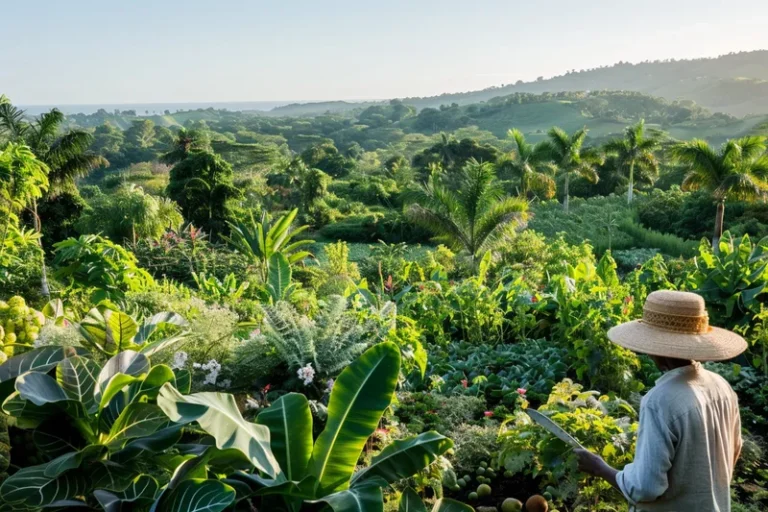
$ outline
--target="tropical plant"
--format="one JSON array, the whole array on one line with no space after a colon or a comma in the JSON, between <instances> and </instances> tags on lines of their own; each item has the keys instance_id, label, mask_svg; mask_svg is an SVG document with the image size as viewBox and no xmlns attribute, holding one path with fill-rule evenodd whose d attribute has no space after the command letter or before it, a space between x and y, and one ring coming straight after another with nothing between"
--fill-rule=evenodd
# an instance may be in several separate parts
<instances>
[{"instance_id":1,"label":"tropical plant","mask_svg":"<svg viewBox=\"0 0 768 512\"><path fill-rule=\"evenodd\" d=\"M569 209L570 189L570 178L579 176L595 184L598 180L598 176L594 165L601 160L597 153L591 150L582 149L588 131L585 127L570 135L558 127L554 127L548 132L549 140L545 141L543 149L557 166L558 172L564 181L563 196L563 207L566 213Z\"/></svg>"},{"instance_id":2,"label":"tropical plant","mask_svg":"<svg viewBox=\"0 0 768 512\"><path fill-rule=\"evenodd\" d=\"M227 502L247 500L258 509L288 511L308 510L323 503L336 512L383 512L382 488L412 475L430 464L452 447L452 442L440 434L429 432L390 444L372 459L369 466L355 471L360 454L369 437L376 429L384 411L391 403L400 371L400 351L394 344L385 342L372 347L345 369L334 383L328 406L326 427L313 442L312 417L308 400L301 394L285 394L258 415L256 424L246 422L240 414L232 396L215 393L199 393L184 397L168 383L162 386L157 403L175 423L182 425L196 423L215 440L216 447L202 448L203 454L184 462L177 472L177 483L202 473L192 470L210 465L210 460L225 453L230 461L245 462L259 471L230 471L224 480L191 480L197 487L213 481L211 494ZM230 498L231 489L236 491Z\"/></svg>"},{"instance_id":3,"label":"tropical plant","mask_svg":"<svg viewBox=\"0 0 768 512\"><path fill-rule=\"evenodd\" d=\"M249 287L250 283L245 280L238 285L236 275L232 272L226 276L223 281L219 280L215 275L208 276L204 271L199 274L192 272L192 275L197 286L202 295L214 301L221 301L230 300L234 301L238 300Z\"/></svg>"},{"instance_id":4,"label":"tropical plant","mask_svg":"<svg viewBox=\"0 0 768 512\"><path fill-rule=\"evenodd\" d=\"M248 222L229 223L231 234L227 237L223 237L233 248L245 256L252 264L257 265L263 282L267 282L269 276L272 256L280 252L291 265L313 256L310 252L300 249L314 243L312 240L292 240L309 227L303 226L291 230L291 225L299 210L295 209L280 217L273 223L265 212L260 221L256 222L251 212Z\"/></svg>"},{"instance_id":5,"label":"tropical plant","mask_svg":"<svg viewBox=\"0 0 768 512\"><path fill-rule=\"evenodd\" d=\"M136 257L125 248L97 235L83 235L76 239L71 238L55 244L55 255L54 262L58 267L54 276L69 281L70 285L92 290L91 299L95 304L105 299L120 300L127 291L142 291L153 283L152 277L143 269L137 266Z\"/></svg>"},{"instance_id":6,"label":"tropical plant","mask_svg":"<svg viewBox=\"0 0 768 512\"><path fill-rule=\"evenodd\" d=\"M702 189L708 191L716 203L717 207L712 245L716 251L719 246L719 241L723 232L723 222L726 200L742 200L751 201L765 196L768 185L768 156L764 155L766 148L766 136L750 136L727 141L719 150L714 149L705 141L698 139L680 143L672 148L672 155L681 163L688 165L690 169L683 181L682 187L685 191Z\"/></svg>"},{"instance_id":7,"label":"tropical plant","mask_svg":"<svg viewBox=\"0 0 768 512\"><path fill-rule=\"evenodd\" d=\"M182 425L172 423L156 403L160 389L173 389L176 393L189 391L190 375L185 371L176 372L164 365L151 365L148 356L160 349L159 345L149 343L115 354L102 366L81 348L49 346L12 358L0 367L0 383L12 386L4 395L3 411L12 417L16 428L31 429L35 459L43 459L43 464L26 465L25 461L12 456L12 464L21 467L0 485L0 498L6 510L28 511L54 507L100 506L105 510L119 510L125 507L151 505L176 463L166 454L181 438ZM156 510L192 510L184 508L170 508L162 503Z\"/></svg>"},{"instance_id":8,"label":"tropical plant","mask_svg":"<svg viewBox=\"0 0 768 512\"><path fill-rule=\"evenodd\" d=\"M661 140L658 134L653 133L646 136L645 123L642 119L636 124L626 128L624 137L610 141L604 147L605 152L615 158L615 168L621 172L628 172L628 181L627 200L628 204L632 202L634 196L635 170L639 169L646 175L654 176L658 175L659 163L654 153L661 147Z\"/></svg>"},{"instance_id":9,"label":"tropical plant","mask_svg":"<svg viewBox=\"0 0 768 512\"><path fill-rule=\"evenodd\" d=\"M410 204L407 209L406 214L411 221L433 232L437 240L456 249L466 250L474 264L479 256L491 247L492 243L508 228L516 226L526 218L527 202L519 198L504 197L492 164L470 160L462 170L463 179L458 191L451 190L432 176L426 184L410 195Z\"/></svg>"},{"instance_id":10,"label":"tropical plant","mask_svg":"<svg viewBox=\"0 0 768 512\"><path fill-rule=\"evenodd\" d=\"M427 512L427 509L420 496L410 486L403 491L398 506L398 512ZM474 508L454 500L444 498L436 501L431 512L474 512Z\"/></svg>"},{"instance_id":11,"label":"tropical plant","mask_svg":"<svg viewBox=\"0 0 768 512\"><path fill-rule=\"evenodd\" d=\"M520 180L520 186L519 195L524 198L528 197L529 191L533 188L543 190L545 198L551 198L554 194L555 182L552 177L556 170L550 160L546 143L532 144L527 142L523 133L517 129L512 129L507 132L508 137L514 140L516 147L516 152L501 160L496 164L500 174L508 173Z\"/></svg>"},{"instance_id":12,"label":"tropical plant","mask_svg":"<svg viewBox=\"0 0 768 512\"><path fill-rule=\"evenodd\" d=\"M176 134L169 151L160 157L160 161L169 165L173 165L186 159L190 154L200 151L210 151L210 140L207 133L200 130L181 128Z\"/></svg>"}]
</instances>

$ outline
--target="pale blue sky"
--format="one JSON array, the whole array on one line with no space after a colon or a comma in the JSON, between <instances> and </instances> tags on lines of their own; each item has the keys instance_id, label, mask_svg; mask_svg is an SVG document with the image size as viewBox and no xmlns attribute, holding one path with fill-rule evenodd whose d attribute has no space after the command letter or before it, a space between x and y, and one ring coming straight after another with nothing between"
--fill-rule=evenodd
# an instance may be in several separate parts
<instances>
[{"instance_id":1,"label":"pale blue sky","mask_svg":"<svg viewBox=\"0 0 768 512\"><path fill-rule=\"evenodd\" d=\"M272 1L198 0L7 0L0 7L4 19L0 33L0 91L19 104L70 104L353 99L375 99L471 90L625 60L712 56L733 51L768 48L768 0L591 0L575 1L505 0L276 0Z\"/></svg>"}]
</instances>

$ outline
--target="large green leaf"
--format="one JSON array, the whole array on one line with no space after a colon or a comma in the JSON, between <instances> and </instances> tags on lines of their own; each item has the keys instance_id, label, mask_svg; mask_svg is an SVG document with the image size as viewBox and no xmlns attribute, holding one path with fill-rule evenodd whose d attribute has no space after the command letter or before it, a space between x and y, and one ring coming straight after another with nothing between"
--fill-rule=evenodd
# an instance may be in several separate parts
<instances>
[{"instance_id":1,"label":"large green leaf","mask_svg":"<svg viewBox=\"0 0 768 512\"><path fill-rule=\"evenodd\" d=\"M23 373L34 371L44 373L55 367L59 362L69 357L80 355L87 355L88 352L83 348L50 346L24 353L24 354L10 358L0 366L0 383L14 379Z\"/></svg>"},{"instance_id":2,"label":"large green leaf","mask_svg":"<svg viewBox=\"0 0 768 512\"><path fill-rule=\"evenodd\" d=\"M111 491L120 491L126 489L131 483L136 478L141 475L135 468L121 464L118 464L110 460L100 460L96 461L91 461L88 466L83 468L86 472L89 483L91 488L103 489Z\"/></svg>"},{"instance_id":3,"label":"large green leaf","mask_svg":"<svg viewBox=\"0 0 768 512\"><path fill-rule=\"evenodd\" d=\"M16 391L6 398L3 403L3 411L8 415L14 418L18 427L28 429L36 428L45 421L61 412L58 408L50 405L38 406L31 402L21 397L20 393Z\"/></svg>"},{"instance_id":4,"label":"large green leaf","mask_svg":"<svg viewBox=\"0 0 768 512\"><path fill-rule=\"evenodd\" d=\"M305 475L312 452L313 443L312 430L312 416L307 399L303 394L291 393L278 398L271 406L260 413L257 418L257 423L267 426L270 432L270 446L283 472L288 480L301 480Z\"/></svg>"},{"instance_id":5,"label":"large green leaf","mask_svg":"<svg viewBox=\"0 0 768 512\"><path fill-rule=\"evenodd\" d=\"M165 338L164 338L140 345L140 352L148 356L151 356L179 342L184 340L189 336L189 332L184 332Z\"/></svg>"},{"instance_id":6,"label":"large green leaf","mask_svg":"<svg viewBox=\"0 0 768 512\"><path fill-rule=\"evenodd\" d=\"M70 399L67 394L54 378L45 373L33 372L28 372L19 376L16 380L15 387L22 399L27 400L38 406L43 406L50 403L62 402Z\"/></svg>"},{"instance_id":7,"label":"large green leaf","mask_svg":"<svg viewBox=\"0 0 768 512\"><path fill-rule=\"evenodd\" d=\"M242 416L232 395L228 394L207 392L184 396L169 383L165 383L161 389L157 399L158 404L172 421L185 424L196 421L208 433L213 436L219 449L237 448L259 470L273 478L279 473L279 466L270 448L270 432L266 426L248 422Z\"/></svg>"},{"instance_id":8,"label":"large green leaf","mask_svg":"<svg viewBox=\"0 0 768 512\"><path fill-rule=\"evenodd\" d=\"M169 421L162 409L156 405L147 403L137 402L127 406L113 424L108 435L104 441L104 443L114 448L122 445L125 441L135 438L148 436L153 434L159 429L167 425Z\"/></svg>"},{"instance_id":9,"label":"large green leaf","mask_svg":"<svg viewBox=\"0 0 768 512\"><path fill-rule=\"evenodd\" d=\"M183 481L178 487L164 493L158 501L154 512L221 512L235 501L235 492L233 488L217 480L203 479L191 479Z\"/></svg>"},{"instance_id":10,"label":"large green leaf","mask_svg":"<svg viewBox=\"0 0 768 512\"><path fill-rule=\"evenodd\" d=\"M79 356L75 356L63 360L59 362L56 368L56 377L59 384L70 399L81 402L88 412L95 412L97 405L94 397L95 387L100 369L99 365L95 361Z\"/></svg>"},{"instance_id":11,"label":"large green leaf","mask_svg":"<svg viewBox=\"0 0 768 512\"><path fill-rule=\"evenodd\" d=\"M174 446L181 438L181 432L183 425L177 425L175 424L157 431L150 435L134 439L125 444L122 449L112 454L110 460L119 463L124 463L149 453L160 453Z\"/></svg>"},{"instance_id":12,"label":"large green leaf","mask_svg":"<svg viewBox=\"0 0 768 512\"><path fill-rule=\"evenodd\" d=\"M70 470L78 468L86 461L100 458L106 454L107 450L106 446L97 444L87 446L81 450L65 454L58 457L49 462L45 468L44 475L49 478L56 478Z\"/></svg>"},{"instance_id":13,"label":"large green leaf","mask_svg":"<svg viewBox=\"0 0 768 512\"><path fill-rule=\"evenodd\" d=\"M387 483L391 484L408 477L412 476L432 463L440 456L453 447L453 441L436 432L427 432L408 439L395 441L389 445L380 453L372 459L371 464L364 469L356 473L352 479L352 485L377 476L383 478Z\"/></svg>"},{"instance_id":14,"label":"large green leaf","mask_svg":"<svg viewBox=\"0 0 768 512\"><path fill-rule=\"evenodd\" d=\"M398 512L428 512L420 496L411 487L407 487L403 492L401 496L398 508Z\"/></svg>"},{"instance_id":15,"label":"large green leaf","mask_svg":"<svg viewBox=\"0 0 768 512\"><path fill-rule=\"evenodd\" d=\"M444 498L437 501L433 507L432 512L474 512L474 508L470 506L460 502L453 500Z\"/></svg>"},{"instance_id":16,"label":"large green leaf","mask_svg":"<svg viewBox=\"0 0 768 512\"><path fill-rule=\"evenodd\" d=\"M325 503L335 512L383 512L384 508L382 491L382 487L386 483L373 479L356 487L331 494L317 501Z\"/></svg>"},{"instance_id":17,"label":"large green leaf","mask_svg":"<svg viewBox=\"0 0 768 512\"><path fill-rule=\"evenodd\" d=\"M370 348L340 374L334 385L328 408L328 418L326 427L315 443L311 463L312 473L319 478L322 495L347 488L359 456L367 439L375 430L385 409L390 405L397 381L400 365L400 350L393 342L383 342Z\"/></svg>"},{"instance_id":18,"label":"large green leaf","mask_svg":"<svg viewBox=\"0 0 768 512\"><path fill-rule=\"evenodd\" d=\"M79 324L79 331L88 344L102 352L111 355L133 347L133 338L138 332L138 326L133 318L123 312L106 309L102 311L98 308L92 308Z\"/></svg>"},{"instance_id":19,"label":"large green leaf","mask_svg":"<svg viewBox=\"0 0 768 512\"><path fill-rule=\"evenodd\" d=\"M155 400L162 386L168 381L175 386L176 380L173 370L168 365L157 365L152 367L150 371L144 379L132 386L131 395L131 402L140 399L145 399L151 401Z\"/></svg>"},{"instance_id":20,"label":"large green leaf","mask_svg":"<svg viewBox=\"0 0 768 512\"><path fill-rule=\"evenodd\" d=\"M291 283L292 273L290 264L285 256L281 252L276 252L269 257L269 271L268 282L270 290L274 300L279 300L284 298L287 290Z\"/></svg>"},{"instance_id":21,"label":"large green leaf","mask_svg":"<svg viewBox=\"0 0 768 512\"><path fill-rule=\"evenodd\" d=\"M108 406L117 395L123 393L126 395L124 405L131 402L131 394L129 391L128 386L135 384L134 388L141 384L142 378L124 374L119 372L111 378L103 390L97 390L98 404L99 411ZM121 408L118 414L123 409Z\"/></svg>"},{"instance_id":22,"label":"large green leaf","mask_svg":"<svg viewBox=\"0 0 768 512\"><path fill-rule=\"evenodd\" d=\"M159 327L169 325L173 325L179 327L188 327L189 323L185 318L178 314L173 312L161 312L154 315L143 323L134 339L135 343L142 344L146 342Z\"/></svg>"},{"instance_id":23,"label":"large green leaf","mask_svg":"<svg viewBox=\"0 0 768 512\"><path fill-rule=\"evenodd\" d=\"M136 377L150 372L150 362L146 356L137 352L130 350L126 350L110 358L104 366L99 374L97 381L97 386L95 392L95 400L100 403L102 402L102 396L115 376L121 374ZM130 383L131 382L125 382L124 386Z\"/></svg>"},{"instance_id":24,"label":"large green leaf","mask_svg":"<svg viewBox=\"0 0 768 512\"><path fill-rule=\"evenodd\" d=\"M95 490L93 494L105 512L122 512L124 504L147 505L154 501L159 489L159 485L155 479L148 475L141 475L134 480L125 490L113 492L101 489Z\"/></svg>"},{"instance_id":25,"label":"large green leaf","mask_svg":"<svg viewBox=\"0 0 768 512\"><path fill-rule=\"evenodd\" d=\"M19 508L29 508L33 509L45 506L61 500L69 499L83 494L88 489L88 483L84 475L78 471L69 471L57 478L50 478L45 476L46 464L23 468L6 479L0 487L0 503L15 504Z\"/></svg>"}]
</instances>

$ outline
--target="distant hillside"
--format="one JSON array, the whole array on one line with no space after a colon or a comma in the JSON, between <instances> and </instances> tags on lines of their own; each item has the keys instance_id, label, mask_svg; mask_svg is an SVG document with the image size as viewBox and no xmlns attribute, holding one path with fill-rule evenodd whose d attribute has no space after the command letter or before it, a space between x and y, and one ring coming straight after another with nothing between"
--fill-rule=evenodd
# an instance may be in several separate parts
<instances>
[{"instance_id":1,"label":"distant hillside","mask_svg":"<svg viewBox=\"0 0 768 512\"><path fill-rule=\"evenodd\" d=\"M423 98L404 98L404 102L420 108L454 104L463 105L485 101L515 92L530 92L535 93L569 91L616 90L636 91L670 100L691 100L711 110L741 116L768 113L768 49L760 51L735 53L707 59L656 61L633 64L621 62L617 64L590 70L570 71L566 74L548 79L541 78L534 82L520 82L478 91Z\"/></svg>"}]
</instances>

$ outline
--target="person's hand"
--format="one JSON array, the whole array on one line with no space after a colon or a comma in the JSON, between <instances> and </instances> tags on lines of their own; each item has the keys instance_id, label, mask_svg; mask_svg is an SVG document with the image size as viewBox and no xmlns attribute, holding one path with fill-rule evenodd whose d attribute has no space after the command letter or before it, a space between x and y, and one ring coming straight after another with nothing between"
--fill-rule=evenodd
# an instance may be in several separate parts
<instances>
[{"instance_id":1,"label":"person's hand","mask_svg":"<svg viewBox=\"0 0 768 512\"><path fill-rule=\"evenodd\" d=\"M601 476L607 464L601 457L587 450L581 449L575 449L574 452L577 457L578 469L583 472L592 475Z\"/></svg>"}]
</instances>

